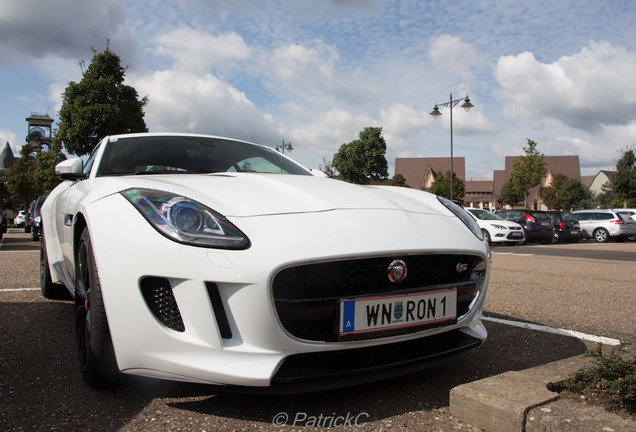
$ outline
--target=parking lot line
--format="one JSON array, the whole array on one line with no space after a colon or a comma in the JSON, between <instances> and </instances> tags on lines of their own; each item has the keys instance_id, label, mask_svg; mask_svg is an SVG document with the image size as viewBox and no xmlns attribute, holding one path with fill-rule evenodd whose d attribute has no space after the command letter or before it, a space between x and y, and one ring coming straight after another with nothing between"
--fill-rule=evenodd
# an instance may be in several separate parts
<instances>
[{"instance_id":1,"label":"parking lot line","mask_svg":"<svg viewBox=\"0 0 636 432\"><path fill-rule=\"evenodd\" d=\"M532 330L541 331L554 334L573 337L591 342L600 343L608 345L616 346L620 344L620 340L617 339L591 335L584 333L566 329L554 328L547 326L529 323L517 321L506 320L498 318L484 316L482 319L486 321L523 328Z\"/></svg>"},{"instance_id":2,"label":"parking lot line","mask_svg":"<svg viewBox=\"0 0 636 432\"><path fill-rule=\"evenodd\" d=\"M8 289L0 289L0 292L12 292L27 291L31 291L40 290L40 288L12 288Z\"/></svg>"}]
</instances>

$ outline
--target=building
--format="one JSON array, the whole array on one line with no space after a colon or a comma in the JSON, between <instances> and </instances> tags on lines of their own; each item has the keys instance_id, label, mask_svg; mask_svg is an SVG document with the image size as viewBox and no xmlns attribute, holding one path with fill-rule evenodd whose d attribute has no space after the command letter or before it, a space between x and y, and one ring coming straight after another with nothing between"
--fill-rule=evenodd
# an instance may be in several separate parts
<instances>
[{"instance_id":1,"label":"building","mask_svg":"<svg viewBox=\"0 0 636 432\"><path fill-rule=\"evenodd\" d=\"M412 188L428 191L439 174L450 170L451 165L450 158L396 158L395 163L395 174L401 174L406 180L406 185ZM456 176L463 181L465 181L465 157L453 157L453 167Z\"/></svg>"},{"instance_id":2,"label":"building","mask_svg":"<svg viewBox=\"0 0 636 432\"><path fill-rule=\"evenodd\" d=\"M454 158L455 175L464 181L465 187L464 203L468 206L494 210L502 208L499 199L503 185L509 181L514 163L520 156L506 156L505 161L505 170L494 170L492 180L465 180L465 158L461 157ZM450 158L396 158L395 167L395 174L400 174L405 177L407 186L422 190L430 190L432 184L439 173L450 170ZM541 195L542 190L552 184L554 177L558 174L562 174L572 179L581 180L579 156L574 155L548 156L544 155L544 161L546 165L546 174L542 181L541 185L529 191L529 207L537 209L545 208ZM605 177L601 177L598 181L602 181Z\"/></svg>"},{"instance_id":3,"label":"building","mask_svg":"<svg viewBox=\"0 0 636 432\"><path fill-rule=\"evenodd\" d=\"M17 162L18 158L16 158L8 141L0 152L0 172L6 172L11 169L16 162Z\"/></svg>"},{"instance_id":4,"label":"building","mask_svg":"<svg viewBox=\"0 0 636 432\"><path fill-rule=\"evenodd\" d=\"M604 191L602 189L604 185L609 186L611 179L612 175L616 173L615 171L600 171L595 177L594 175L589 187L590 191L595 192L596 194L600 194Z\"/></svg>"}]
</instances>

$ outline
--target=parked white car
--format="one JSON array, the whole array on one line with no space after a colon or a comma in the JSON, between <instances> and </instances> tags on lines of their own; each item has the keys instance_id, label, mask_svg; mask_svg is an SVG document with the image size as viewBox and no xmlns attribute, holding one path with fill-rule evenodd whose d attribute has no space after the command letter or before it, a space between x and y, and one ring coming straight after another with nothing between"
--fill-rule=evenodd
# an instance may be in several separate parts
<instances>
[{"instance_id":1,"label":"parked white car","mask_svg":"<svg viewBox=\"0 0 636 432\"><path fill-rule=\"evenodd\" d=\"M518 223L506 220L489 211L476 208L469 208L464 208L473 216L482 230L489 243L517 244L525 240L523 227Z\"/></svg>"},{"instance_id":2,"label":"parked white car","mask_svg":"<svg viewBox=\"0 0 636 432\"><path fill-rule=\"evenodd\" d=\"M20 210L14 219L14 227L23 227L25 226L26 218L26 214L25 210Z\"/></svg>"},{"instance_id":3,"label":"parked white car","mask_svg":"<svg viewBox=\"0 0 636 432\"><path fill-rule=\"evenodd\" d=\"M61 283L74 298L76 337L82 375L91 386L109 385L120 373L227 386L271 388L330 388L408 373L457 358L483 342L487 335L481 319L490 270L489 250L479 227L463 209L450 201L422 191L396 187L356 185L312 175L310 171L269 147L218 137L183 134L134 134L105 137L84 165L81 159L69 159L57 165L56 174L64 181L50 193L42 208L41 286L44 297L59 296Z\"/></svg>"}]
</instances>

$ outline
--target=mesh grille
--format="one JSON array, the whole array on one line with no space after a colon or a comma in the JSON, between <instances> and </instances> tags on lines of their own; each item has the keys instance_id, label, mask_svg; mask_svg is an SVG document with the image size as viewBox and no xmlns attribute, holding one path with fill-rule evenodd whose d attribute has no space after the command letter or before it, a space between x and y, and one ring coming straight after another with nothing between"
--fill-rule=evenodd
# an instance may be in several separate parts
<instances>
[{"instance_id":1,"label":"mesh grille","mask_svg":"<svg viewBox=\"0 0 636 432\"><path fill-rule=\"evenodd\" d=\"M457 314L459 318L467 313L471 304L480 291L485 269L485 263L481 257L472 255L440 254L423 254L418 255L378 257L308 264L284 269L275 276L273 283L273 297L278 316L284 328L291 334L301 339L332 342L338 340L338 299L381 294L401 294L453 287L457 289ZM397 258L403 260L407 267L407 275L403 282L392 283L387 276L390 263ZM466 270L458 271L458 264L466 265ZM422 329L405 329L404 331L416 331Z\"/></svg>"},{"instance_id":2,"label":"mesh grille","mask_svg":"<svg viewBox=\"0 0 636 432\"><path fill-rule=\"evenodd\" d=\"M165 278L151 277L143 278L140 284L141 290L144 298L150 310L157 319L165 326L175 331L181 332L185 332L185 327L169 281Z\"/></svg>"}]
</instances>

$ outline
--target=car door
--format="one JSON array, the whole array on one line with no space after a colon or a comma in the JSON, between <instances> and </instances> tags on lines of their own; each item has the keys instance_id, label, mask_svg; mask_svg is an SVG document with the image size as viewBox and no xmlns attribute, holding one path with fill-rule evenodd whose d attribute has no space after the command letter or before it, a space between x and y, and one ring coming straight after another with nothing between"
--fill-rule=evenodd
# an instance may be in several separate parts
<instances>
[{"instance_id":1,"label":"car door","mask_svg":"<svg viewBox=\"0 0 636 432\"><path fill-rule=\"evenodd\" d=\"M580 227L584 236L587 237L591 237L594 230L595 223L594 220L594 214L591 212L585 212L583 213L576 213L576 216L579 222Z\"/></svg>"}]
</instances>

